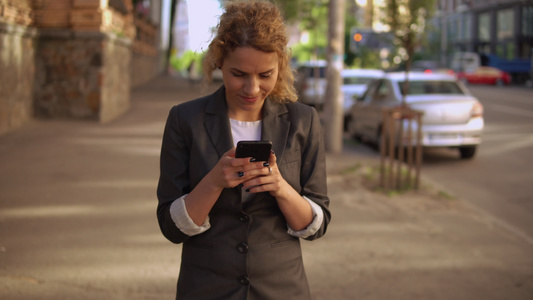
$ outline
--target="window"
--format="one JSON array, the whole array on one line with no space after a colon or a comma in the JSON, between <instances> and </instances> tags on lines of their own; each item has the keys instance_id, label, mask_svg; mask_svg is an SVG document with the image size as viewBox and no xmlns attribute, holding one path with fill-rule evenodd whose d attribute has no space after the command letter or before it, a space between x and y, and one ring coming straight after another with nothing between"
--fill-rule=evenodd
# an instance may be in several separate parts
<instances>
[{"instance_id":1,"label":"window","mask_svg":"<svg viewBox=\"0 0 533 300\"><path fill-rule=\"evenodd\" d=\"M389 94L389 89L388 85L386 81L382 81L378 89L378 97L380 98L384 98L388 96Z\"/></svg>"},{"instance_id":2,"label":"window","mask_svg":"<svg viewBox=\"0 0 533 300\"><path fill-rule=\"evenodd\" d=\"M514 37L513 36L514 26L513 27L514 19L514 13L512 9L504 9L506 10L501 10L497 12L497 36L498 40L501 40Z\"/></svg>"},{"instance_id":3,"label":"window","mask_svg":"<svg viewBox=\"0 0 533 300\"><path fill-rule=\"evenodd\" d=\"M521 31L523 36L533 37L533 6L524 6L522 9L522 29Z\"/></svg>"},{"instance_id":4,"label":"window","mask_svg":"<svg viewBox=\"0 0 533 300\"><path fill-rule=\"evenodd\" d=\"M461 14L458 20L458 27L459 25L458 34L459 40L470 40L471 38L471 15L469 14Z\"/></svg>"},{"instance_id":5,"label":"window","mask_svg":"<svg viewBox=\"0 0 533 300\"><path fill-rule=\"evenodd\" d=\"M378 85L380 84L381 80L375 80L370 83L366 91L362 97L362 98L364 102L369 103L371 102L376 91Z\"/></svg>"},{"instance_id":6,"label":"window","mask_svg":"<svg viewBox=\"0 0 533 300\"><path fill-rule=\"evenodd\" d=\"M480 41L486 42L490 41L490 28L491 22L490 17L490 13L486 12L479 15L478 28L478 37Z\"/></svg>"},{"instance_id":7,"label":"window","mask_svg":"<svg viewBox=\"0 0 533 300\"><path fill-rule=\"evenodd\" d=\"M348 85L362 85L367 84L374 78L370 77L344 77L343 80L343 84Z\"/></svg>"},{"instance_id":8,"label":"window","mask_svg":"<svg viewBox=\"0 0 533 300\"><path fill-rule=\"evenodd\" d=\"M464 94L458 86L456 82L450 81L409 81L409 90L408 95L417 95L440 94ZM405 85L405 81L401 81L399 84L403 95L403 90Z\"/></svg>"}]
</instances>

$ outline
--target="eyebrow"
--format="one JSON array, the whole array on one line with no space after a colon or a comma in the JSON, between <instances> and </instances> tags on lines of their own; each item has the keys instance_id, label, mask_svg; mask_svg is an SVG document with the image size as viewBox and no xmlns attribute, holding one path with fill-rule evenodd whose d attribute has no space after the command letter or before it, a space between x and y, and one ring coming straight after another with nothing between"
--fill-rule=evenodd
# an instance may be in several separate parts
<instances>
[{"instance_id":1,"label":"eyebrow","mask_svg":"<svg viewBox=\"0 0 533 300\"><path fill-rule=\"evenodd\" d=\"M236 72L238 72L244 74L248 74L248 73L243 71L236 68L232 68L229 70ZM271 69L263 72L258 73L261 74L270 73L274 71L276 69L274 68Z\"/></svg>"}]
</instances>

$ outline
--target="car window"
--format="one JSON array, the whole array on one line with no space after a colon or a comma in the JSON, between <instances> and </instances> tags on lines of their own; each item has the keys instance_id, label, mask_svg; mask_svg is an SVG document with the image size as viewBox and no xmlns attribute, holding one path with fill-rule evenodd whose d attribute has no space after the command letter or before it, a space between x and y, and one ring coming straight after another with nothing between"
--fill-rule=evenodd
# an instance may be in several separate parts
<instances>
[{"instance_id":1,"label":"car window","mask_svg":"<svg viewBox=\"0 0 533 300\"><path fill-rule=\"evenodd\" d=\"M388 85L386 80L382 80L380 84L378 90L377 96L380 98L385 98L389 95L390 91L389 85Z\"/></svg>"},{"instance_id":2,"label":"car window","mask_svg":"<svg viewBox=\"0 0 533 300\"><path fill-rule=\"evenodd\" d=\"M408 95L413 95L436 94L464 94L462 90L459 87L456 82L452 81L410 81L408 86L409 90ZM399 82L402 93L403 96L404 92L405 81Z\"/></svg>"},{"instance_id":3,"label":"car window","mask_svg":"<svg viewBox=\"0 0 533 300\"><path fill-rule=\"evenodd\" d=\"M304 77L313 78L315 78L315 74L318 75L318 78L325 78L326 74L326 67L312 67L304 66L306 67L301 67L298 69L298 73L303 74L304 74Z\"/></svg>"},{"instance_id":4,"label":"car window","mask_svg":"<svg viewBox=\"0 0 533 300\"><path fill-rule=\"evenodd\" d=\"M376 80L370 82L367 89L361 98L364 102L368 103L375 97L372 97L376 94L376 90L377 88L380 84L382 80Z\"/></svg>"},{"instance_id":5,"label":"car window","mask_svg":"<svg viewBox=\"0 0 533 300\"><path fill-rule=\"evenodd\" d=\"M374 78L368 77L344 77L343 80L343 84L346 85L363 85L368 83Z\"/></svg>"}]
</instances>

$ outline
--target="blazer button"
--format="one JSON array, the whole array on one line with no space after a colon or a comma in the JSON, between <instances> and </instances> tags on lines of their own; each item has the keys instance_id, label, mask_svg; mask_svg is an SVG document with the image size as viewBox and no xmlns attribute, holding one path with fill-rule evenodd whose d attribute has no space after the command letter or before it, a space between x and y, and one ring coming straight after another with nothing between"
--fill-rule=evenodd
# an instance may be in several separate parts
<instances>
[{"instance_id":1,"label":"blazer button","mask_svg":"<svg viewBox=\"0 0 533 300\"><path fill-rule=\"evenodd\" d=\"M239 282L243 285L248 285L250 282L249 277L247 275L243 275L239 277Z\"/></svg>"},{"instance_id":2,"label":"blazer button","mask_svg":"<svg viewBox=\"0 0 533 300\"><path fill-rule=\"evenodd\" d=\"M241 243L237 246L237 250L241 253L247 253L248 251L248 245L245 243Z\"/></svg>"},{"instance_id":3,"label":"blazer button","mask_svg":"<svg viewBox=\"0 0 533 300\"><path fill-rule=\"evenodd\" d=\"M245 223L249 222L249 216L244 214L242 214L239 219L240 219L241 222Z\"/></svg>"}]
</instances>

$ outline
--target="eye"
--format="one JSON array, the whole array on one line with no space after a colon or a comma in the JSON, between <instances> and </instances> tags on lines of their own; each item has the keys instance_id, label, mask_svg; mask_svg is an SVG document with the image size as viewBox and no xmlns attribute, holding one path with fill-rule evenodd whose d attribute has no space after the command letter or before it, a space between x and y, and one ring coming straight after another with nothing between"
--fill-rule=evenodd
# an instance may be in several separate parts
<instances>
[{"instance_id":1,"label":"eye","mask_svg":"<svg viewBox=\"0 0 533 300\"><path fill-rule=\"evenodd\" d=\"M265 74L260 74L260 77L264 78L268 78L271 77L272 73L267 73Z\"/></svg>"},{"instance_id":2,"label":"eye","mask_svg":"<svg viewBox=\"0 0 533 300\"><path fill-rule=\"evenodd\" d=\"M240 77L244 76L244 74L237 72L231 72L234 77Z\"/></svg>"}]
</instances>

